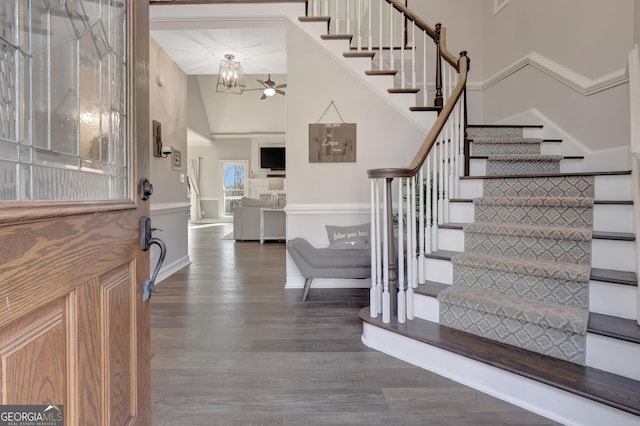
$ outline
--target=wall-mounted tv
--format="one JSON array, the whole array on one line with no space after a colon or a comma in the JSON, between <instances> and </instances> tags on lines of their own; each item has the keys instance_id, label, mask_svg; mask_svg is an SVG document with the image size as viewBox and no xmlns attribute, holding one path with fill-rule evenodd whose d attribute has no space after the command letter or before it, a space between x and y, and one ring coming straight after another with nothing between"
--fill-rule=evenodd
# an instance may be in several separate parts
<instances>
[{"instance_id":1,"label":"wall-mounted tv","mask_svg":"<svg viewBox=\"0 0 640 426\"><path fill-rule=\"evenodd\" d=\"M260 147L260 169L279 170L285 170L285 147Z\"/></svg>"}]
</instances>

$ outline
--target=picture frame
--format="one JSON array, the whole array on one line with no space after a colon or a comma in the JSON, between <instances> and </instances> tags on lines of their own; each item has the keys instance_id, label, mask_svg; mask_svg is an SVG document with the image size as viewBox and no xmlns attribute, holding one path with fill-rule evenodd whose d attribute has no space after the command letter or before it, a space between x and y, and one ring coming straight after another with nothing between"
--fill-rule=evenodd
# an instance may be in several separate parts
<instances>
[{"instance_id":1,"label":"picture frame","mask_svg":"<svg viewBox=\"0 0 640 426\"><path fill-rule=\"evenodd\" d=\"M173 148L172 151L171 155L171 159L172 169L177 170L182 170L182 160L181 151L177 149Z\"/></svg>"},{"instance_id":2,"label":"picture frame","mask_svg":"<svg viewBox=\"0 0 640 426\"><path fill-rule=\"evenodd\" d=\"M309 125L309 163L355 162L356 162L356 141L357 137L356 128L356 123L313 123Z\"/></svg>"}]
</instances>

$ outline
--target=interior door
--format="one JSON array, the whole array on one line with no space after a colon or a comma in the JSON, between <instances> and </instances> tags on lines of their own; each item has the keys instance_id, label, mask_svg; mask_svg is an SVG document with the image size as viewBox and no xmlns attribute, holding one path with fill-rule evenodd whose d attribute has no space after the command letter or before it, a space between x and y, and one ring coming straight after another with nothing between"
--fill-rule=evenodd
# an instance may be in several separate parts
<instances>
[{"instance_id":1,"label":"interior door","mask_svg":"<svg viewBox=\"0 0 640 426\"><path fill-rule=\"evenodd\" d=\"M64 406L65 425L101 425L150 424L150 303L142 301L142 283L149 275L149 256L140 249L140 219L148 213L148 202L140 200L138 180L148 174L149 141L148 92L148 2L131 0L1 0L0 5L0 211L0 404Z\"/></svg>"}]
</instances>

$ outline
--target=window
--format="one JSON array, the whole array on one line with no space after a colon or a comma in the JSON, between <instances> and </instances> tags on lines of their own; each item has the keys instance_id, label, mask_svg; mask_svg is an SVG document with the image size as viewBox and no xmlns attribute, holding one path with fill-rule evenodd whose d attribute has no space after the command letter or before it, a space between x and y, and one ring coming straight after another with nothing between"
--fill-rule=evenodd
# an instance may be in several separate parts
<instances>
[{"instance_id":1,"label":"window","mask_svg":"<svg viewBox=\"0 0 640 426\"><path fill-rule=\"evenodd\" d=\"M240 204L241 198L245 196L246 186L246 172L248 168L248 165L247 161L222 161L222 185L224 209L223 216L233 216L233 211L234 207Z\"/></svg>"}]
</instances>

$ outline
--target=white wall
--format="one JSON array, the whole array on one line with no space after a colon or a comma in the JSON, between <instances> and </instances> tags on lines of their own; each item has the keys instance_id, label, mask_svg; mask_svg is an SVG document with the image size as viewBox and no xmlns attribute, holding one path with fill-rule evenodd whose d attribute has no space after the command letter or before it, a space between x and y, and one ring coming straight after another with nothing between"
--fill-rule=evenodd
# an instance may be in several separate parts
<instances>
[{"instance_id":1,"label":"white wall","mask_svg":"<svg viewBox=\"0 0 640 426\"><path fill-rule=\"evenodd\" d=\"M634 7L634 40L636 44L640 44L640 0L635 0Z\"/></svg>"},{"instance_id":2,"label":"white wall","mask_svg":"<svg viewBox=\"0 0 640 426\"><path fill-rule=\"evenodd\" d=\"M598 157L610 159L612 150L618 153L615 161L620 169L629 167L624 147L629 144L629 118L628 84L623 81L626 57L632 45L634 0L621 0L614 3L595 0L566 0L561 2L549 0L511 0L498 14L494 16L493 0L484 0L484 67L485 88L482 98L483 121L487 123L502 121L513 115L522 114L534 109L550 119L564 133L564 138L575 141L582 154L590 158L589 163L592 170L609 168L610 164L598 166ZM601 79L608 81L621 80L622 84L615 83L601 91L582 92L560 82L563 78L588 88ZM544 62L548 62L552 69L536 66L526 58L523 66L514 66L519 60L530 56L533 51ZM550 76L555 72L560 78Z\"/></svg>"},{"instance_id":3,"label":"white wall","mask_svg":"<svg viewBox=\"0 0 640 426\"><path fill-rule=\"evenodd\" d=\"M241 94L232 94L216 92L217 75L198 75L197 79L200 85L205 111L209 121L209 127L213 134L233 134L268 133L272 132L283 133L285 129L285 105L286 97L277 94L264 100L260 100L262 93L259 89L254 91L248 90ZM266 80L268 75L245 75L245 83L248 89L261 87L256 79ZM279 85L287 82L285 75L272 75L271 79Z\"/></svg>"},{"instance_id":4,"label":"white wall","mask_svg":"<svg viewBox=\"0 0 640 426\"><path fill-rule=\"evenodd\" d=\"M190 75L192 76L187 76L187 124L188 128L206 139L210 138L211 131L206 113L205 112L202 96L199 84L196 76Z\"/></svg>"},{"instance_id":5,"label":"white wall","mask_svg":"<svg viewBox=\"0 0 640 426\"><path fill-rule=\"evenodd\" d=\"M408 164L424 139L425 134L375 92L369 89L361 79L346 69L342 64L296 28L292 26L287 29L288 52L287 139L287 238L304 237L318 247L326 246L328 242L324 226L354 224L368 222L369 188L368 169L383 167L401 167ZM333 99L345 122L357 123L357 161L353 163L309 163L309 124L317 121ZM302 280L292 261L287 259L287 286L299 286ZM331 109L321 122L339 122L340 118Z\"/></svg>"},{"instance_id":6,"label":"white wall","mask_svg":"<svg viewBox=\"0 0 640 426\"><path fill-rule=\"evenodd\" d=\"M186 201L186 170L187 148L186 138L187 128L187 107L186 103L187 83L186 76L153 39L150 39L149 67L150 83L150 119L161 122L163 145L168 145L182 151L182 170L172 170L171 158L154 158L152 151L153 143L150 144L150 180L155 188L151 200L151 214L153 227L163 230L155 231L154 235L162 239L167 244L167 254L160 278L165 277L189 263L187 240L187 223L188 205ZM155 245L152 249L151 267L155 266L158 255ZM163 76L164 85L160 86L156 82L156 75Z\"/></svg>"}]
</instances>

